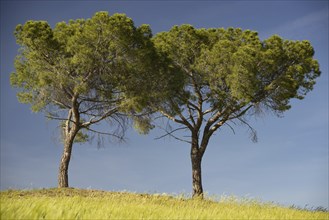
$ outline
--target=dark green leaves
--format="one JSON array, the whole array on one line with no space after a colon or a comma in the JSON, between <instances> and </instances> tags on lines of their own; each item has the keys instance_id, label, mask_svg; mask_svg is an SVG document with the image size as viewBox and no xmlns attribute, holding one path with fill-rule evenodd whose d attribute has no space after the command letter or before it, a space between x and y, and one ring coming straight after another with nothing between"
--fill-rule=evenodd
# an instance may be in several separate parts
<instances>
[{"instance_id":1,"label":"dark green leaves","mask_svg":"<svg viewBox=\"0 0 329 220\"><path fill-rule=\"evenodd\" d=\"M135 27L133 21L122 13L109 16L107 12L99 12L89 19L79 19L58 23L53 29L46 21L30 21L16 27L15 34L17 43L21 45L20 52L15 61L16 72L11 75L11 85L22 89L18 93L19 101L31 104L34 112L51 107L62 109L69 109L73 107L72 102L73 97L77 97L81 114L87 122L91 116L99 116L108 109L115 108L124 113L131 114L159 109L164 109L171 114L178 114L186 109L183 105L196 106L202 103L212 107L212 112L220 112L226 109L240 109L248 105L260 106L260 104L276 112L282 112L290 108L289 101L292 98L302 99L313 87L316 79L320 74L318 62L313 59L314 51L309 41L289 41L274 35L262 42L255 31L227 28L197 29L190 25L174 26L170 31L160 33L153 37L150 27L146 25Z\"/></svg>"},{"instance_id":2,"label":"dark green leaves","mask_svg":"<svg viewBox=\"0 0 329 220\"><path fill-rule=\"evenodd\" d=\"M156 105L163 99L172 95L173 90L167 91L172 88L177 78L168 75L172 68L167 62L165 57L156 51L151 41L152 33L149 25L134 26L133 20L122 14L115 14L111 16L106 12L99 12L89 19L78 19L67 22L59 22L53 29L46 21L29 21L22 25L18 25L15 32L15 36L21 47L15 62L16 72L11 74L11 85L20 88L18 96L20 102L31 104L33 111L46 110L61 120L66 120L67 116L63 115L63 110L75 109L81 120L86 122L95 123L110 116L108 112L120 113L127 115L133 115L141 112L146 113L151 105ZM136 126L144 130L148 129L144 122L138 121L141 126Z\"/></svg>"},{"instance_id":3,"label":"dark green leaves","mask_svg":"<svg viewBox=\"0 0 329 220\"><path fill-rule=\"evenodd\" d=\"M206 93L202 94L212 106L217 106L219 111L228 107L243 106L252 103L257 104L262 103L270 109L274 111L281 112L290 108L289 101L292 97L300 99L304 97L308 91L312 90L316 78L320 75L319 66L316 60L313 59L314 52L311 44L307 41L294 41L284 40L278 36L273 36L266 40L262 41L259 39L257 33L249 30L244 31L240 29L229 28L227 29L196 29L189 25L183 25L181 26L174 26L170 31L161 33L155 36L154 42L159 50L166 54L172 60L172 64L183 71L187 79L185 82L185 92L191 93L190 97L192 101L196 96L196 91L191 92L190 88L194 86L199 89L203 88Z\"/></svg>"}]
</instances>

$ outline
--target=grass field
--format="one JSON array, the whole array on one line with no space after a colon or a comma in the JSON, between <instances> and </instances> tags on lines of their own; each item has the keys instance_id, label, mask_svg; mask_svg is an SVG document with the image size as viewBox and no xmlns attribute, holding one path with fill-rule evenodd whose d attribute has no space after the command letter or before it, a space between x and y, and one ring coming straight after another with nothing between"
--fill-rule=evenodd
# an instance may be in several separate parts
<instances>
[{"instance_id":1,"label":"grass field","mask_svg":"<svg viewBox=\"0 0 329 220\"><path fill-rule=\"evenodd\" d=\"M281 207L277 205L268 203L262 203L250 200L239 200L232 198L223 199L218 202L208 200L190 199L161 195L156 195L101 191L76 189L70 188L66 189L19 190L0 191L1 201L0 219L263 219L303 219L307 220L316 219L329 219L329 212L300 210L291 208Z\"/></svg>"}]
</instances>

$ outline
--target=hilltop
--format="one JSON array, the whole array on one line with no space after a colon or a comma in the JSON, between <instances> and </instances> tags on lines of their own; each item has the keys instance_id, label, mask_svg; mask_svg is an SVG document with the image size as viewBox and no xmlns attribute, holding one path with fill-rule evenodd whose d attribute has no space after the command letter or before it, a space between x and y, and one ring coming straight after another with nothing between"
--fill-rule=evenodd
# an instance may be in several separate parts
<instances>
[{"instance_id":1,"label":"hilltop","mask_svg":"<svg viewBox=\"0 0 329 220\"><path fill-rule=\"evenodd\" d=\"M182 197L163 195L140 194L123 192L111 192L95 190L75 189L71 188L63 189L55 189L27 190L9 190L0 192L1 198L1 203L0 218L3 219L111 219L329 219L329 213L326 212L301 210L279 206L272 203L263 203L251 200L239 200L232 198L223 199L219 201L194 199L190 199Z\"/></svg>"}]
</instances>

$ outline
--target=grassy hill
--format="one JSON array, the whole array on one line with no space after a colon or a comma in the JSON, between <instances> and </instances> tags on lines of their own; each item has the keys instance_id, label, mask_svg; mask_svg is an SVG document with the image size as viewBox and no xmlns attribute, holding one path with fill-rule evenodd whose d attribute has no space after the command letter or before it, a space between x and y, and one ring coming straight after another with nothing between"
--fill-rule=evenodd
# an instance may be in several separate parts
<instances>
[{"instance_id":1,"label":"grassy hill","mask_svg":"<svg viewBox=\"0 0 329 220\"><path fill-rule=\"evenodd\" d=\"M19 190L12 190L0 192L1 200L0 219L265 219L329 219L329 213L325 212L301 210L283 207L268 203L262 203L254 201L238 201L232 198L224 199L218 202L208 200L204 200L180 198L163 195L156 195L101 191L76 189L70 188L66 189Z\"/></svg>"}]
</instances>

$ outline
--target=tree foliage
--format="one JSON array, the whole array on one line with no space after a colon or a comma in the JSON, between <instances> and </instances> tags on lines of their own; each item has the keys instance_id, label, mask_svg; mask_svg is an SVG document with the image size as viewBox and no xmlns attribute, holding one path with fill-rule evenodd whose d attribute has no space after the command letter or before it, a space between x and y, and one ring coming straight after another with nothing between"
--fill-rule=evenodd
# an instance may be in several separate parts
<instances>
[{"instance_id":1,"label":"tree foliage","mask_svg":"<svg viewBox=\"0 0 329 220\"><path fill-rule=\"evenodd\" d=\"M154 40L159 50L165 52L171 59L176 66L180 67L185 74L186 86L184 90L186 94L184 103L188 99L193 101L199 99L197 92L201 92L202 98L218 111L224 110L228 106L244 106L248 104L261 104L276 112L282 112L290 108L289 102L291 98L303 99L308 91L312 90L315 80L320 74L318 62L313 59L314 51L309 41L298 41L284 40L276 35L262 41L258 37L257 32L232 28L226 29L196 29L189 25L174 26L169 32L164 32L157 35Z\"/></svg>"},{"instance_id":2,"label":"tree foliage","mask_svg":"<svg viewBox=\"0 0 329 220\"><path fill-rule=\"evenodd\" d=\"M232 28L224 29L196 29L189 25L173 26L170 31L160 33L153 38L157 48L171 59L173 65L180 69L184 76L184 87L178 95L160 109L172 117L185 113L189 116L185 118L192 125L197 124L194 118L211 113L214 122L224 118L223 122L232 117L255 113L258 108L265 108L280 114L287 110L291 107L289 103L292 98L303 99L308 92L313 89L316 79L320 74L318 62L313 59L314 51L309 41L297 41L285 40L275 35L263 41L259 39L257 32Z\"/></svg>"},{"instance_id":3,"label":"tree foliage","mask_svg":"<svg viewBox=\"0 0 329 220\"><path fill-rule=\"evenodd\" d=\"M72 101L75 97L76 106L79 111L81 124L87 129L89 125L97 122L109 113L126 112L130 111L141 112L151 97L149 92L153 90L153 96L164 96L154 88L164 71L159 71L156 63L159 59L150 40L152 34L149 26L145 25L135 28L132 20L121 13L110 16L105 12L100 12L88 20L80 19L57 23L54 29L45 21L29 21L22 25L17 25L15 33L17 43L21 45L20 52L15 61L16 72L11 74L11 85L22 89L18 94L19 102L31 104L32 110L36 112L45 110L49 113L49 117L66 120L68 118L61 118L60 112L74 107ZM155 77L156 69L160 73Z\"/></svg>"},{"instance_id":4,"label":"tree foliage","mask_svg":"<svg viewBox=\"0 0 329 220\"><path fill-rule=\"evenodd\" d=\"M16 27L15 36L20 47L19 55L15 58L15 66L16 72L11 74L10 79L12 86L20 88L18 98L21 103L30 103L34 112L45 111L48 118L60 120L63 133L64 151L59 172L63 174L59 185L67 188L67 171L73 142L86 142L90 136L85 132L111 135L119 139L123 138L123 132L126 128L127 116L131 116L141 133L146 133L152 128L150 124L148 106L150 102L155 103L172 94L170 88L172 84L167 79L175 80L175 76L166 77L172 68L166 65L167 58L156 51L151 40L152 35L150 27L146 25L135 27L133 21L123 14L115 14L111 16L106 12L99 12L89 19L78 19L67 22L60 22L53 28L45 21L28 21L24 24ZM97 124L106 119L114 129L112 132L95 131L91 126Z\"/></svg>"},{"instance_id":5,"label":"tree foliage","mask_svg":"<svg viewBox=\"0 0 329 220\"><path fill-rule=\"evenodd\" d=\"M248 126L255 135L254 131L244 116L256 115L257 112L265 110L274 112L279 115L290 108L290 99L303 99L308 92L312 90L316 79L320 74L319 65L317 61L313 59L314 51L309 41L299 41L285 40L276 35L270 37L263 41L259 39L257 32L232 28L225 29L221 28L197 29L190 25L173 26L170 31L157 34L153 39L157 49L171 60L171 64L181 70L177 72L171 74L183 74L184 84L179 92L168 101L157 107L160 113L181 126L167 131L167 135L173 136L181 140L172 134L179 130L189 130L191 139L185 141L191 144L191 156L192 162L194 195L202 195L201 174L201 160L206 149L211 136L219 128L224 125L232 126L228 123L237 121Z\"/></svg>"}]
</instances>

